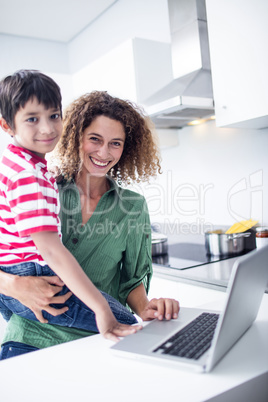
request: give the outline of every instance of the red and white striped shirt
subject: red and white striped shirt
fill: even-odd
[[[57,231],[61,237],[60,221],[58,216],[60,207],[58,189],[55,180],[48,172],[46,160],[23,148],[10,144],[4,151],[0,165],[0,209],[1,213],[0,220],[0,265],[12,265],[30,261],[36,262],[42,265],[46,265],[35,245],[31,237],[32,233],[44,231]]]

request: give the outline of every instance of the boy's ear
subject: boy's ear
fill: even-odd
[[[5,120],[4,118],[0,117],[0,127],[12,137],[14,136],[14,135],[13,131]]]

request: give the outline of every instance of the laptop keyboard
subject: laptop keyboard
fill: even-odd
[[[154,350],[154,352],[162,351],[163,354],[167,354],[175,356],[188,358],[197,360],[208,350],[211,344],[216,326],[219,316],[218,314],[210,313],[202,313],[195,319],[185,327],[179,331]]]

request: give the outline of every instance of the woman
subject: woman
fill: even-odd
[[[143,320],[177,318],[179,309],[179,303],[172,299],[158,299],[148,300],[147,295],[152,274],[151,253],[151,230],[145,197],[117,185],[146,181],[160,171],[158,152],[150,130],[148,121],[139,108],[129,102],[115,98],[104,92],[95,92],[82,96],[70,105],[65,114],[63,135],[58,145],[55,157],[60,168],[63,178],[59,185],[61,197],[61,215],[63,243],[71,252],[95,285],[127,306]],[[1,351],[1,359],[90,335],[89,332],[25,320],[13,314],[10,320],[5,334]],[[40,315],[42,310],[47,311],[50,304],[58,305],[65,302],[62,298],[58,301],[56,294],[61,289],[62,283],[55,276],[55,287],[45,278],[16,278],[17,282],[1,273],[0,279],[7,295],[12,295]],[[41,287],[40,291],[36,292],[36,286]]]

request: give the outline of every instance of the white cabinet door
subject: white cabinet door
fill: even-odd
[[[206,0],[207,16],[211,62],[211,67],[217,126],[223,126],[247,128],[261,128],[268,127],[268,0]]]
[[[73,84],[75,97],[93,90],[107,90],[111,95],[130,100],[142,104],[145,100],[167,84],[172,80],[171,55],[170,44],[139,38],[133,38],[124,42],[101,57],[77,72],[73,76]]]

